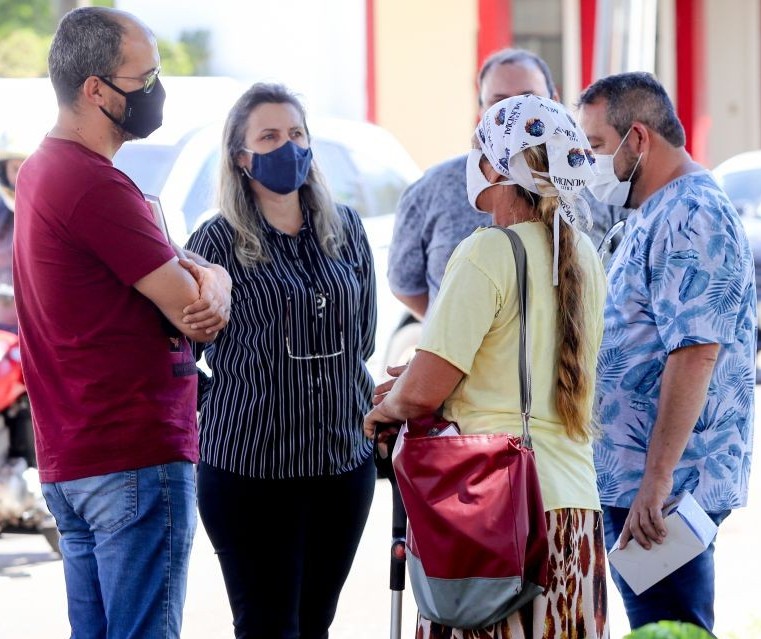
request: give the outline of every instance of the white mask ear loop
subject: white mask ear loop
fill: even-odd
[[[625,182],[630,182],[643,157],[643,153],[640,153],[634,167],[631,172],[629,176]],[[619,144],[612,157],[614,158],[621,148],[626,140],[629,134],[632,130],[631,125]]]
[[[245,166],[241,167],[242,172],[249,180],[253,180],[255,179],[252,175],[248,167]],[[246,153],[250,153],[253,159],[255,152],[251,150],[244,147],[241,150]]]
[[[558,286],[559,280],[558,276],[559,264],[559,246],[560,224],[560,218],[559,207],[554,211],[553,222],[553,286]]]
[[[630,174],[626,181],[631,183],[631,180],[634,174],[640,163],[644,153],[640,153],[638,157],[637,161]]]
[[[613,157],[615,157],[625,142],[628,136],[632,129],[631,125],[626,133],[622,138],[619,144],[613,154]]]

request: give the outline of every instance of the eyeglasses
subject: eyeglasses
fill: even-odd
[[[103,77],[112,79],[127,79],[140,81],[144,81],[143,92],[147,94],[151,93],[155,87],[159,75],[162,67],[158,66],[146,76],[142,77],[122,76],[103,76]]]
[[[604,267],[606,267],[612,256],[611,246],[615,237],[625,229],[626,220],[623,219],[618,221],[608,229],[598,247],[597,251],[598,255],[602,261]],[[619,243],[622,238],[618,238]]]
[[[335,305],[326,293],[316,292],[314,296],[314,307],[307,309],[314,328],[314,339],[311,346],[303,343],[310,341],[308,336],[302,330],[303,337],[295,330],[296,339],[292,340],[291,336],[292,312],[292,299],[289,294],[286,299],[285,338],[286,349],[289,359],[304,360],[325,359],[337,357],[344,353],[344,334],[340,314],[336,312]],[[327,330],[331,325],[338,328],[338,343],[336,343],[336,335]],[[320,354],[319,350],[325,351]],[[320,328],[324,330],[316,330]]]

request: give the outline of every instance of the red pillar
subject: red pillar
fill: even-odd
[[[579,0],[579,11],[581,46],[581,88],[582,90],[591,84],[594,79],[594,60],[596,29],[596,18],[597,0]]]
[[[676,0],[675,6],[676,14],[675,26],[676,30],[676,105],[677,113],[685,129],[687,143],[686,147],[696,161],[705,163],[707,156],[707,140],[710,121],[705,105],[705,82],[704,69],[705,51],[704,36],[705,30],[704,21],[703,0]]]
[[[511,0],[478,0],[477,70],[488,56],[496,50],[512,45],[512,39]]]
[[[370,122],[377,123],[377,100],[376,77],[375,36],[375,29],[374,0],[365,0],[365,18],[366,40],[366,119]]]

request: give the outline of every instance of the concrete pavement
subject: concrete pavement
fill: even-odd
[[[63,574],[60,560],[50,552],[41,535],[5,535],[0,538],[0,639],[64,639],[68,637]],[[757,548],[758,530],[761,523],[761,465],[752,474],[750,507],[734,512],[721,527],[716,549],[717,573],[716,634],[721,639],[761,639],[761,565]],[[352,572],[346,584],[331,632],[331,639],[385,639],[389,638],[390,594],[388,582],[391,511],[390,486],[386,480],[377,483],[374,503]],[[200,523],[192,557],[182,639],[223,639],[232,637],[231,617],[218,564]],[[611,639],[621,639],[629,630],[617,590],[609,585]],[[415,608],[411,590],[404,592],[402,638],[414,638]]]

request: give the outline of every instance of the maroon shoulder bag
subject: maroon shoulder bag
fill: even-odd
[[[523,429],[522,438],[506,434],[438,435],[448,424],[444,419],[433,417],[409,422],[394,454],[393,466],[402,500],[408,517],[407,558],[411,586],[420,614],[434,622],[457,628],[481,628],[505,618],[541,594],[547,584],[549,553],[545,516],[529,427],[531,396],[530,362],[527,353],[528,344],[526,252],[520,239],[514,231],[498,227],[507,234],[512,244],[518,279],[520,319],[520,349],[519,353],[521,408]]]

